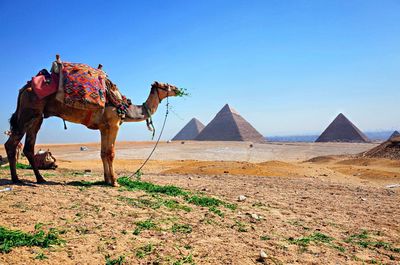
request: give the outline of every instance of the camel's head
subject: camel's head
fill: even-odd
[[[163,83],[155,81],[151,86],[152,92],[157,93],[158,97],[159,97],[160,101],[165,98],[168,97],[175,96],[179,96],[182,92],[175,86],[171,85],[167,83]]]

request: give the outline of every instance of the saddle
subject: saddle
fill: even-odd
[[[42,99],[52,94],[54,94],[57,90],[59,82],[59,77],[58,75],[53,73],[51,75],[46,69],[42,69],[36,76],[32,78],[31,83],[33,91],[35,92],[39,99]]]
[[[95,109],[104,108],[106,103],[106,93],[105,80],[107,77],[104,71],[93,68],[85,64],[64,62],[62,65],[62,77],[64,89],[64,103],[71,107],[81,109]]]
[[[129,110],[129,106],[133,103],[120,93],[116,85],[110,81],[104,71],[90,67],[87,64],[63,62],[60,74],[50,73],[45,69],[41,70],[36,76],[32,78],[32,88],[40,100],[57,92],[56,99],[60,96],[64,104],[74,108],[88,110],[94,110],[104,108],[107,104],[111,104],[117,108],[117,112],[122,118],[126,117],[135,116]],[[59,95],[59,79],[61,82],[61,95]]]

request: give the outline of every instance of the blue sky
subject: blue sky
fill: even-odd
[[[187,88],[192,96],[185,99],[170,99],[174,111],[169,117],[164,139],[172,138],[192,117],[196,117],[204,123],[208,123],[225,103],[229,103],[265,136],[320,133],[338,113],[342,112],[362,130],[400,129],[400,117],[397,113],[400,93],[400,1],[379,1],[358,0],[348,1],[281,1],[205,1],[67,1],[0,1],[0,76],[1,80],[0,129],[4,131],[8,126],[8,118],[15,108],[18,89],[42,68],[49,68],[56,53],[60,53],[64,61],[81,62],[96,66],[101,62],[109,76],[134,103],[141,104],[147,97],[151,83],[156,80]],[[68,124],[69,129],[64,131],[61,119],[51,118],[44,121],[38,142],[82,142],[99,140],[98,132],[87,129],[81,125]],[[122,125],[118,140],[150,140],[150,135],[143,122]],[[156,128],[160,129],[165,109],[163,103],[155,117]]]

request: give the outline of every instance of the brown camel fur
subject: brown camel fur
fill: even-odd
[[[117,186],[116,177],[113,166],[113,162],[115,155],[115,143],[120,125],[124,122],[138,122],[146,120],[155,113],[160,102],[167,97],[175,96],[181,91],[176,87],[165,83],[154,82],[151,87],[150,94],[143,105],[130,105],[128,110],[131,115],[129,118],[121,118],[118,114],[115,106],[107,105],[104,109],[92,110],[86,110],[71,108],[55,99],[55,94],[39,100],[31,88],[29,83],[22,88],[19,93],[17,105],[17,109],[10,119],[11,134],[5,145],[9,162],[12,181],[15,183],[21,183],[16,170],[16,149],[23,136],[26,135],[25,144],[23,151],[33,169],[35,175],[38,183],[42,183],[46,181],[41,175],[34,161],[34,148],[37,134],[41,126],[43,119],[54,116],[59,117],[67,121],[85,125],[88,129],[100,130],[101,138],[101,157],[103,164],[105,182],[113,186]]]

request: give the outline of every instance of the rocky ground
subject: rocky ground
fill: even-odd
[[[90,158],[81,160],[63,158],[57,171],[43,171],[48,184],[36,185],[31,170],[20,170],[20,177],[27,181],[27,185],[14,185],[10,183],[7,168],[0,169],[0,190],[9,186],[13,190],[0,192],[0,226],[30,232],[55,228],[63,243],[45,248],[35,247],[15,247],[8,253],[0,253],[0,264],[400,264],[400,229],[399,218],[400,188],[387,186],[400,183],[400,162],[395,160],[358,158],[351,156],[333,156],[329,150],[321,153],[325,156],[299,162],[296,158],[283,161],[271,160],[252,162],[245,161],[163,160],[153,160],[146,167],[141,181],[161,185],[172,185],[185,193],[171,194],[160,188],[150,193],[146,188],[130,189],[123,185],[118,188],[106,187],[97,182],[102,180],[101,162]],[[126,159],[117,160],[116,167],[120,176],[127,175],[135,169],[142,160]],[[305,146],[304,154],[309,152],[310,147]],[[266,257],[260,259],[261,249]],[[91,173],[85,173],[84,169],[90,169]]]

